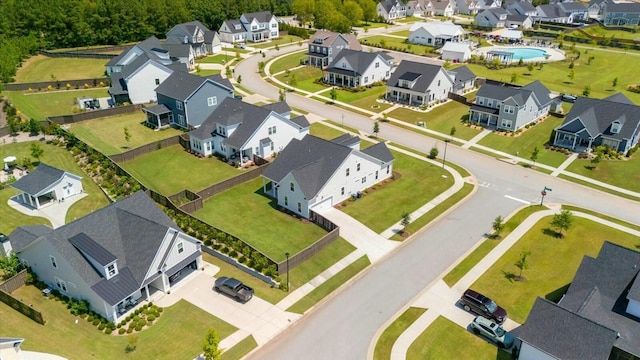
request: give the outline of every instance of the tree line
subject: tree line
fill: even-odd
[[[309,23],[313,24],[315,28],[322,29],[326,29],[343,33],[349,33],[352,27],[357,25],[361,22],[377,21],[384,22],[384,18],[378,16],[376,7],[377,3],[373,0],[293,0],[291,7],[297,18],[303,25]]]

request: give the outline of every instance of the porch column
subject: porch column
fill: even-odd
[[[557,144],[557,143],[559,132],[556,131],[554,138],[554,143],[553,143],[554,145]]]
[[[149,285],[147,284],[145,287],[147,301],[150,302],[151,302],[149,289]]]
[[[29,195],[29,202],[30,206],[34,207],[32,206],[34,206],[33,201],[33,196],[29,194],[28,197]]]
[[[34,197],[36,202],[36,207],[38,210],[40,206],[38,197]]]
[[[408,100],[410,106],[412,103],[412,96],[410,92],[409,94],[409,99]]]
[[[574,136],[573,142],[572,149],[575,149],[576,141],[578,137],[579,136],[575,135]]]

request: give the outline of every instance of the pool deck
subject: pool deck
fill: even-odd
[[[539,57],[528,59],[523,59],[524,62],[551,62],[564,60],[565,58],[564,52],[562,50],[552,47],[544,47],[532,45],[520,44],[515,44],[509,45],[505,44],[503,45],[479,48],[474,51],[474,54],[479,55],[486,56],[486,53],[492,51],[508,51],[515,48],[526,48],[537,49],[546,51],[549,56],[548,58],[543,57]],[[513,61],[516,62],[520,60],[514,56]]]

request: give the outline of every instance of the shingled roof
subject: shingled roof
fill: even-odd
[[[187,99],[200,87],[206,82],[210,81],[219,86],[232,91],[234,89],[230,82],[219,75],[214,75],[206,77],[202,77],[184,72],[174,72],[155,89],[156,93],[164,95],[173,99],[181,100],[183,101]]]
[[[422,92],[426,92],[438,73],[445,70],[441,65],[430,64],[404,60],[402,60],[396,69],[391,75],[389,80],[387,81],[387,85],[397,87],[399,86],[399,80],[406,79],[407,74],[417,79],[415,84],[412,88],[413,91]],[[419,75],[416,78],[415,75]]]
[[[354,75],[358,76],[362,75],[366,71],[376,58],[380,57],[385,61],[390,62],[392,58],[388,55],[382,52],[367,52],[356,50],[346,49],[342,49],[334,58],[325,71],[330,72],[337,72],[341,73],[346,70],[336,65],[340,64],[344,59],[353,69],[353,71],[349,70],[349,74],[355,72]]]
[[[11,186],[19,190],[28,194],[34,195],[39,193],[61,179],[66,173],[81,179],[81,177],[67,172],[63,170],[42,163],[31,172],[17,181],[11,184]]]

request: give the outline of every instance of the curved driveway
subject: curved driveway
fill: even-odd
[[[501,162],[491,157],[450,145],[447,151],[447,159],[463,166],[473,173],[480,185],[477,192],[468,200],[400,246],[386,258],[374,264],[358,277],[317,305],[316,309],[286,330],[275,339],[251,355],[251,359],[366,359],[369,344],[378,328],[407,304],[487,233],[494,218],[499,215],[505,216],[522,206],[524,202],[536,203],[540,201],[540,192],[545,186],[554,189],[544,200],[570,204],[598,211],[640,225],[640,214],[638,203],[594,190],[531,170]],[[287,101],[290,106],[314,113],[326,118],[369,133],[374,125],[371,119],[294,94],[287,94]],[[413,132],[382,123],[380,137],[426,153],[435,144],[442,146],[439,141]],[[256,93],[275,99],[278,94],[278,89],[262,80],[257,72],[258,64],[263,59],[254,56],[241,62],[236,68],[236,74],[242,74],[245,86]],[[275,56],[277,51],[267,51],[267,58]],[[287,48],[282,48],[277,55],[287,52]],[[291,51],[299,49],[298,45],[290,47]]]

